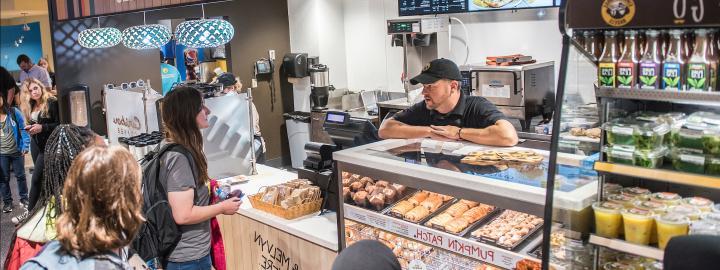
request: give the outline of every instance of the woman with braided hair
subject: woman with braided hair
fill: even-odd
[[[38,164],[45,168],[36,168],[33,178],[37,175],[41,177],[38,185],[33,185],[32,188],[39,188],[35,192],[39,194],[33,207],[24,215],[15,218],[18,224],[17,236],[13,242],[5,262],[5,269],[17,269],[26,260],[35,255],[27,250],[39,249],[45,242],[55,239],[55,230],[54,221],[62,214],[63,210],[60,203],[64,182],[73,160],[87,147],[94,145],[105,145],[103,139],[87,128],[70,125],[59,125],[49,137],[44,153],[38,157]],[[34,217],[44,215],[45,219],[35,218]]]

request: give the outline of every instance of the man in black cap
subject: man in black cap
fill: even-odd
[[[475,96],[468,96],[462,93],[460,89],[462,77],[458,67],[455,63],[447,59],[437,59],[430,62],[419,75],[409,81],[414,85],[419,83],[423,84],[422,93],[424,100],[396,114],[391,118],[384,121],[379,130],[379,136],[384,139],[397,138],[430,138],[440,140],[465,140],[480,144],[498,146],[513,146],[519,141],[514,127],[497,108],[496,106],[483,97]]]
[[[392,250],[377,240],[361,240],[343,250],[335,260],[332,266],[332,270],[401,270],[401,266],[396,256],[394,255]]]

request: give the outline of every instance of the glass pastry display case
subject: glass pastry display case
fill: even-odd
[[[549,151],[518,147],[504,148],[482,146],[469,143],[443,142],[428,140],[386,140],[334,153],[338,179],[338,193],[343,204],[338,211],[340,249],[360,239],[379,239],[395,250],[404,268],[417,265],[426,267],[416,269],[540,269],[539,247],[542,239],[542,227],[555,225],[544,221]],[[562,183],[558,185],[555,194],[558,198],[558,214],[573,220],[587,220],[588,210],[596,195],[597,178],[584,156],[562,153],[560,157],[559,173]]]
[[[558,102],[554,122],[572,122],[572,111],[581,106],[595,105],[598,115],[592,136],[598,137],[600,150],[592,167],[597,174],[596,191],[586,220],[570,219],[559,213],[566,203],[556,190],[563,184],[562,163],[557,157],[567,133],[561,125],[554,126],[548,169],[548,204],[544,219],[559,225],[544,227],[544,235],[556,236],[544,239],[542,247],[544,269],[657,269],[662,266],[664,250],[671,238],[689,234],[720,235],[720,218],[714,210],[720,200],[720,177],[715,165],[720,158],[714,149],[720,134],[720,93],[718,89],[718,30],[720,26],[720,8],[699,5],[702,1],[641,0],[595,1],[563,0],[560,15],[560,28],[563,35],[563,47],[557,95]]]

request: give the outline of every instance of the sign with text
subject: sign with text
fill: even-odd
[[[53,5],[54,19],[57,21],[76,19],[87,17],[94,17],[104,15],[128,12],[133,12],[177,6],[224,1],[227,0],[49,0]]]
[[[474,259],[495,265],[511,269],[515,267],[516,263],[521,260],[526,258],[525,256],[468,239],[435,230],[377,213],[351,206],[345,205],[345,217],[398,235],[424,243]]]
[[[657,28],[680,27],[695,27],[699,26],[712,27],[720,27],[720,0],[598,0],[594,1],[580,0],[567,0],[566,13],[566,23],[570,29],[597,29],[620,28],[643,28],[648,27]]]

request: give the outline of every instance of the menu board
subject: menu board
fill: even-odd
[[[398,0],[399,12],[399,16],[431,15],[434,14],[457,13],[486,11],[516,9],[539,8],[559,6],[561,0]]]

